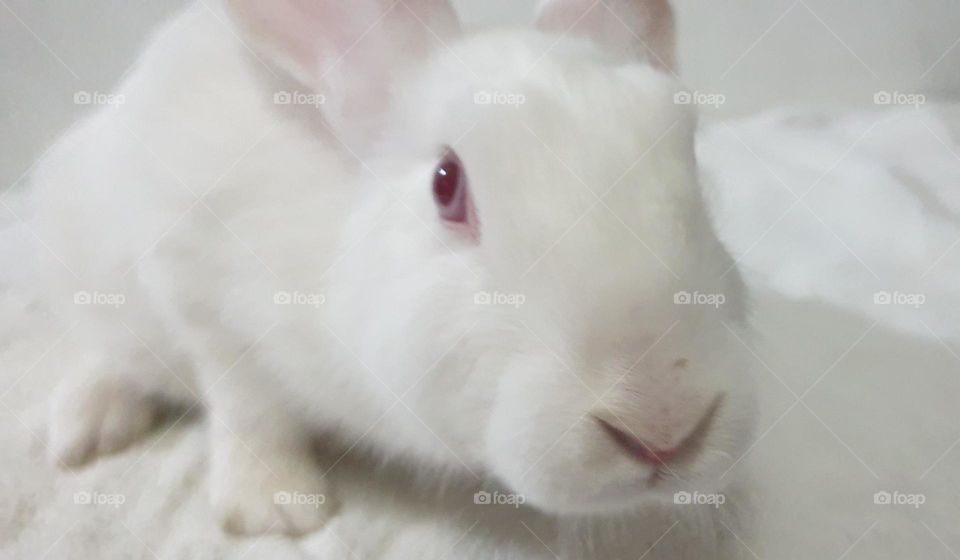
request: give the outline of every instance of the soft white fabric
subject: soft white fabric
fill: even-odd
[[[908,108],[838,116],[782,111],[739,122],[713,125],[702,132],[699,154],[718,224],[756,293],[754,318],[762,340],[753,351],[760,362],[762,412],[755,446],[734,469],[743,471],[758,495],[758,510],[742,534],[743,558],[948,559],[960,550],[960,425],[955,396],[960,390],[960,159],[960,109],[953,107]],[[506,540],[498,558],[552,558],[552,554],[536,539],[537,516],[508,508],[488,508],[480,525],[471,525],[463,497],[434,504],[417,503],[390,477],[376,486],[345,464],[333,476],[348,489],[343,511],[328,528],[298,541],[275,536],[239,540],[221,535],[207,504],[203,416],[185,418],[123,453],[71,474],[49,466],[44,449],[46,401],[53,386],[71,364],[56,363],[56,345],[68,327],[47,314],[41,302],[29,302],[18,288],[30,282],[30,255],[44,247],[19,220],[27,215],[13,193],[2,198],[0,248],[0,444],[0,553],[8,558],[258,558],[456,558]],[[875,504],[874,493],[884,491],[909,501],[925,500],[921,506]],[[903,304],[882,304],[884,292]]]

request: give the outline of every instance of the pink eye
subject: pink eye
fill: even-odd
[[[466,224],[470,219],[470,203],[466,179],[461,162],[453,150],[447,149],[435,171],[433,182],[433,194],[440,216],[443,220],[457,224]]]

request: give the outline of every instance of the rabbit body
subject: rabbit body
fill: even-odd
[[[369,61],[365,45],[341,53],[354,75],[328,64],[318,80],[311,64],[283,50],[253,8],[241,1],[227,7],[195,5],[158,30],[121,89],[123,105],[99,108],[63,136],[34,174],[38,235],[44,242],[50,299],[78,326],[61,348],[78,358],[51,402],[50,449],[52,459],[70,467],[127,446],[149,430],[166,406],[206,407],[210,433],[211,497],[215,515],[229,532],[303,534],[324,525],[346,502],[315,462],[316,449],[358,449],[472,487],[489,478],[556,522],[553,544],[569,558],[643,551],[676,523],[700,544],[666,543],[649,558],[704,558],[693,547],[723,558],[719,509],[673,505],[677,491],[719,492],[721,475],[747,446],[753,412],[749,371],[732,331],[744,329],[745,301],[734,264],[714,234],[701,199],[692,148],[695,116],[672,100],[679,86],[667,71],[623,59],[581,38],[561,42],[543,30],[503,30],[460,39],[435,33],[431,55],[378,71],[386,82],[351,83]],[[463,163],[479,225],[467,233],[438,218],[431,187],[439,157],[454,149]],[[651,449],[679,449],[678,460],[637,460],[603,426],[611,426]],[[392,41],[412,27],[387,15],[385,34]],[[683,294],[722,296],[718,305],[685,304]]]

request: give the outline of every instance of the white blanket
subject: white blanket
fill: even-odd
[[[791,110],[709,127],[702,132],[699,154],[717,222],[756,294],[754,314],[762,342],[752,349],[760,365],[762,414],[756,443],[735,469],[756,490],[758,510],[739,539],[744,559],[950,559],[960,555],[960,415],[956,398],[960,390],[960,107],[910,107],[832,117]],[[71,474],[52,467],[44,456],[46,397],[70,364],[58,362],[56,347],[67,327],[19,291],[30,282],[29,255],[44,248],[21,222],[28,210],[18,205],[16,193],[7,193],[0,208],[0,416],[0,554],[5,558],[419,558],[460,557],[495,540],[511,542],[512,552],[498,557],[552,558],[539,539],[536,515],[496,508],[477,526],[446,506],[421,503],[383,481],[378,487],[343,470],[337,483],[353,488],[340,515],[325,529],[297,541],[279,537],[239,539],[222,536],[207,505],[203,417],[183,419],[129,450]]]

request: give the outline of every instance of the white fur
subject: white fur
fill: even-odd
[[[66,314],[76,316],[77,380],[64,385],[55,400],[50,428],[55,459],[74,465],[121,447],[140,434],[163,403],[207,406],[211,435],[212,499],[224,526],[238,532],[305,532],[322,524],[345,501],[312,464],[313,440],[356,444],[386,458],[399,458],[469,486],[489,477],[559,521],[557,545],[574,557],[585,533],[634,547],[654,541],[673,521],[718,558],[714,515],[667,504],[676,489],[714,490],[749,439],[753,413],[749,364],[738,351],[746,304],[740,279],[711,228],[701,198],[693,155],[694,115],[672,101],[677,83],[645,64],[623,65],[587,41],[563,41],[532,31],[498,31],[451,43],[395,84],[378,142],[340,143],[344,121],[331,130],[316,109],[272,104],[275,91],[307,88],[275,77],[221,21],[195,6],[160,30],[122,89],[127,104],[94,113],[61,140],[35,175],[40,237],[49,245],[51,287]],[[431,196],[432,170],[444,145],[454,145],[465,165],[480,218],[481,238],[478,243],[439,223]],[[672,465],[648,485],[656,470],[627,456],[590,416],[601,417],[660,448],[680,445],[714,404],[717,410],[694,456]],[[322,509],[273,503],[274,492],[323,493],[328,500]],[[527,101],[518,107],[474,104],[476,91],[522,92]],[[675,305],[674,294],[681,291],[725,295],[723,306]],[[73,304],[78,290],[125,297],[121,306]],[[476,304],[477,292],[524,295],[520,307]],[[319,302],[317,306],[276,304],[284,294]],[[129,432],[118,434],[111,414],[126,410]]]

